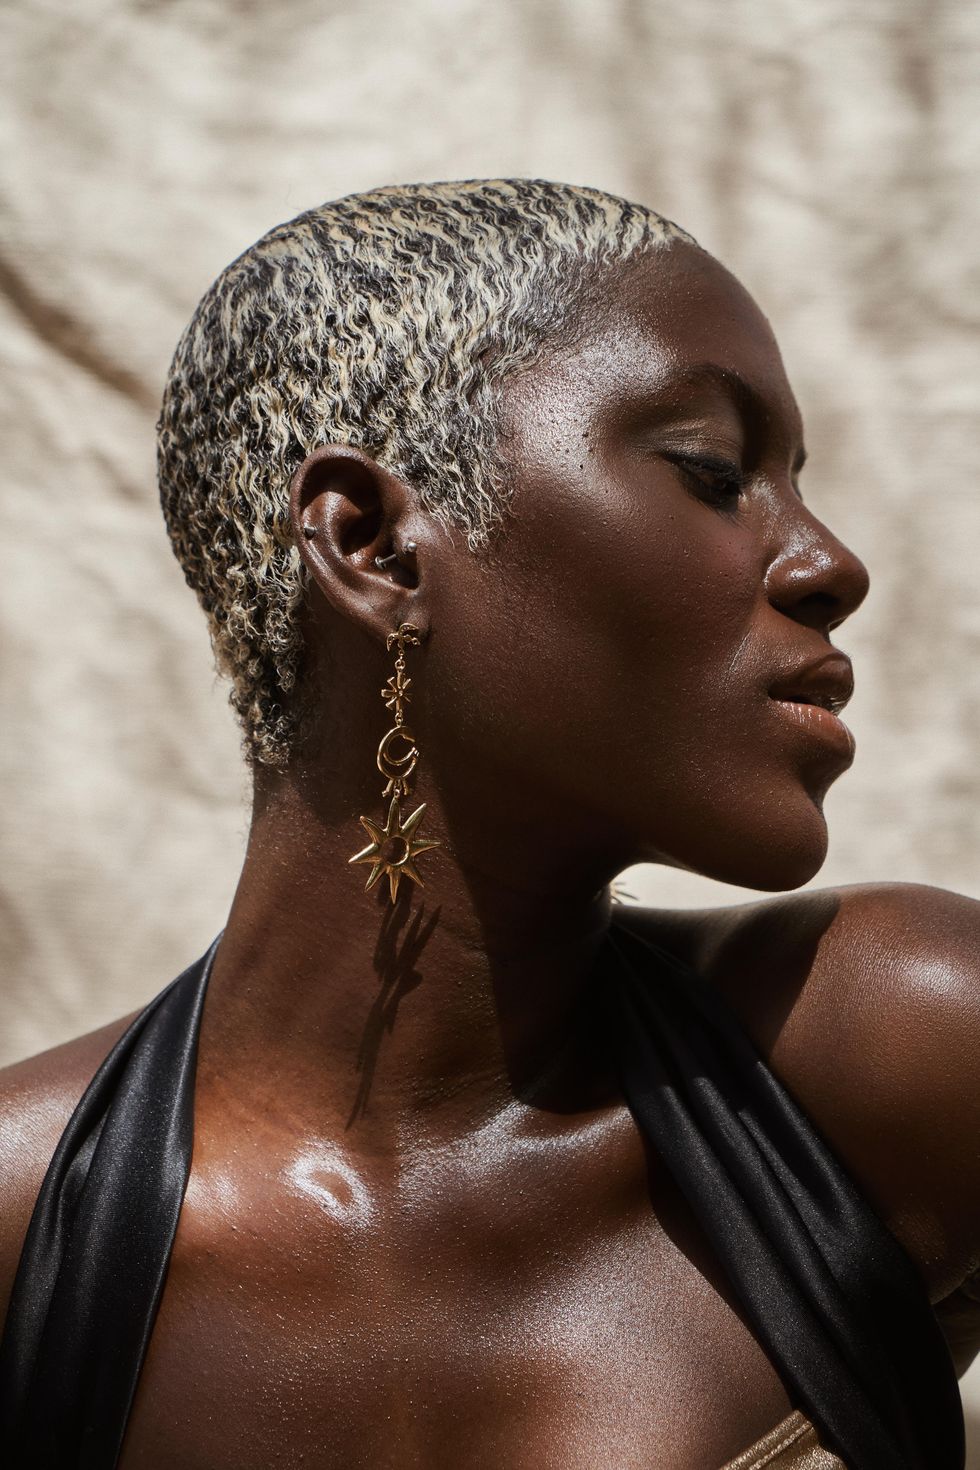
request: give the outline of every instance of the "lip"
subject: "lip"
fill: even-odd
[[[851,697],[855,688],[851,659],[836,649],[818,658],[801,663],[779,675],[770,685],[768,692],[774,709],[807,738],[810,744],[823,752],[835,754],[845,768],[854,760],[855,742],[853,734],[838,716]]]
[[[854,689],[853,667],[849,658],[837,649],[823,656],[800,663],[777,676],[770,685],[768,692],[774,699],[824,707],[838,715],[850,699]]]
[[[851,764],[855,755],[856,743],[852,732],[834,712],[821,706],[771,697],[772,706],[781,716],[798,729],[811,744],[820,748],[823,753],[831,752],[837,756],[845,768]]]

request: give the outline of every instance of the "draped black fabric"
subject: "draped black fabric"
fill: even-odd
[[[829,1448],[854,1470],[964,1470],[962,1407],[950,1356],[913,1264],[856,1189],[817,1132],[762,1060],[717,992],[669,953],[614,921],[600,961],[602,989],[627,1103],[650,1145],[672,1172],[704,1227],[756,1334],[782,1377],[793,1404],[808,1413]],[[25,1240],[0,1350],[0,1444],[9,1470],[111,1470],[115,1467],[164,1282],[190,1166],[197,1032],[217,939],[209,951],[149,1004],[113,1049],[78,1105],[49,1166]]]
[[[623,1090],[636,1122],[677,1182],[703,1227],[758,1339],[778,1370],[794,1406],[807,1412],[826,1446],[854,1470],[963,1470],[965,1454],[962,1404],[952,1361],[922,1281],[905,1251],[864,1199],[807,1117],[765,1064],[720,994],[673,954],[617,924],[607,942],[617,958],[606,989]]]
[[[217,938],[205,956],[188,968],[142,1011],[105,1059],[73,1113],[49,1165],[25,1238],[0,1347],[0,1463],[11,1470],[104,1470],[115,1465],[162,1290],[190,1168],[193,1133],[193,1101],[199,1022]]]

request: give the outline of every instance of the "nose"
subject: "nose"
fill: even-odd
[[[863,603],[869,588],[869,573],[860,558],[801,504],[802,515],[769,563],[765,578],[766,595],[771,604],[799,622],[828,633],[846,620]]]

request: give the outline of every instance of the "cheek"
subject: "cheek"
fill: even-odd
[[[764,596],[758,539],[750,524],[732,522],[671,486],[655,496],[625,496],[620,514],[602,520],[571,562],[578,570],[563,582],[562,597],[575,633],[575,645],[583,679],[596,696],[592,713],[597,729],[617,720],[621,739],[645,721],[647,739],[676,725],[689,739],[696,711],[714,707],[720,694],[742,672],[742,657]]]
[[[448,695],[446,720],[476,760],[590,805],[609,803],[617,786],[626,797],[658,772],[675,781],[678,762],[693,760],[692,735],[713,719],[723,688],[731,683],[760,593],[761,578],[753,545],[746,532],[693,502],[668,511],[656,525],[647,514],[568,515],[550,524],[505,537],[492,564],[474,567],[449,589],[441,615],[439,684]]]

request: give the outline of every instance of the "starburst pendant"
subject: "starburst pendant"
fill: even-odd
[[[425,802],[402,821],[399,796],[392,797],[384,827],[370,817],[360,816],[359,821],[372,840],[367,846],[348,860],[350,864],[367,863],[372,865],[365,887],[366,892],[384,875],[388,877],[391,902],[395,901],[400,880],[404,876],[422,886],[426,886],[415,865],[415,858],[426,851],[443,845],[439,840],[418,838],[416,834],[426,810]]]

